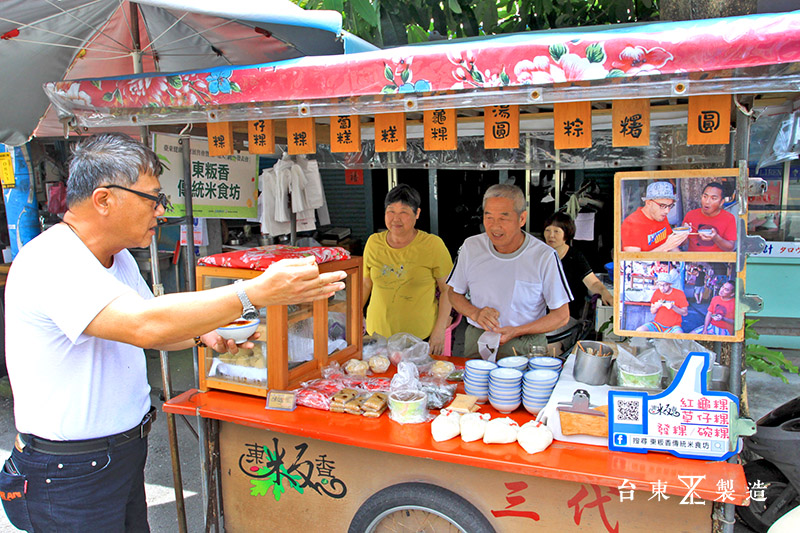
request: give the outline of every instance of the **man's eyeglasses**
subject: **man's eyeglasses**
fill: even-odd
[[[161,192],[156,196],[118,185],[112,184],[101,186],[107,188],[114,188],[124,190],[135,194],[143,198],[156,202],[154,208],[155,210],[160,205],[164,207],[165,211],[171,209],[172,205],[165,193]]]
[[[657,206],[663,210],[668,210],[668,211],[675,207],[675,203],[670,204],[666,204],[660,203],[654,201],[654,202]]]

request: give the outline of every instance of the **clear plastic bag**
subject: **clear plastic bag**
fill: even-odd
[[[380,355],[388,357],[388,352],[387,339],[378,333],[375,333],[371,335],[366,335],[363,337],[362,352],[362,359],[367,360],[376,355]]]
[[[616,361],[617,367],[617,381],[619,386],[637,388],[661,388],[662,368],[660,354],[653,348],[647,349],[635,356],[631,354],[625,349],[620,347],[618,356]]]
[[[398,371],[391,381],[389,397],[388,401],[391,419],[401,424],[423,423],[431,419],[427,406],[427,394],[420,389],[419,372],[417,368],[413,363],[401,361],[398,367]]]
[[[427,398],[427,407],[430,409],[441,409],[450,403],[454,399],[457,385],[448,383],[443,379],[432,376],[419,378],[420,390],[426,394]]]
[[[420,372],[426,372],[432,366],[433,362],[429,354],[430,350],[429,343],[409,333],[401,332],[388,337],[387,343],[390,361],[399,367],[401,362],[409,362],[415,364]]]

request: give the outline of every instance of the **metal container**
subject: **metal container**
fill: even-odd
[[[593,341],[582,341],[576,345],[576,359],[573,371],[573,376],[577,381],[591,385],[605,385],[608,381],[608,377],[612,362],[613,349],[605,343]],[[590,350],[595,354],[603,354],[601,355],[592,355],[585,350]]]

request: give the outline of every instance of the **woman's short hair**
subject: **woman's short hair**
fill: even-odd
[[[513,208],[517,215],[521,215],[526,209],[526,205],[524,193],[518,186],[511,184],[494,184],[487,189],[483,197],[482,207],[485,211],[486,201],[491,198],[506,198],[512,200],[513,204]]]
[[[157,177],[162,173],[162,165],[156,154],[147,146],[125,134],[117,133],[108,133],[91,136],[77,145],[74,149],[69,165],[69,175],[67,187],[67,206],[72,206],[90,197],[94,190],[103,185],[113,184],[129,187],[135,184],[141,175],[150,174]]]
[[[573,219],[566,213],[559,211],[549,217],[544,221],[543,228],[545,229],[549,226],[555,226],[560,228],[564,231],[565,242],[569,244],[574,237],[576,229]]]
[[[406,184],[399,184],[388,192],[385,198],[384,205],[384,209],[388,208],[389,205],[399,202],[410,207],[415,212],[420,208],[421,200],[420,194],[412,187]]]

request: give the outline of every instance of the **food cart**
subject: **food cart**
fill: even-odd
[[[480,40],[406,47],[339,58],[308,58],[276,64],[150,77],[147,96],[130,94],[131,78],[48,83],[46,90],[59,111],[85,126],[158,125],[193,123],[255,123],[286,139],[288,153],[316,153],[321,165],[339,169],[400,168],[554,168],[557,186],[561,170],[573,168],[648,166],[742,168],[736,161],[747,159],[750,115],[766,105],[790,102],[796,97],[800,56],[800,13],[677,23],[647,24],[605,30],[522,34]],[[745,503],[751,494],[737,461],[702,461],[659,453],[632,453],[580,442],[556,441],[545,452],[529,455],[515,444],[492,445],[432,440],[429,424],[398,424],[385,416],[372,419],[300,407],[292,411],[265,409],[264,395],[241,394],[207,385],[167,401],[166,411],[199,416],[205,428],[208,523],[238,532],[269,524],[270,529],[291,531],[328,524],[331,529],[370,530],[382,520],[439,520],[467,531],[527,531],[533,526],[622,530],[710,530],[714,522],[731,532],[734,505]],[[173,91],[202,89],[211,77],[237,90],[197,93],[199,105],[180,102]],[[445,123],[430,123],[450,111],[458,131],[456,145],[436,150],[428,141],[443,140]],[[734,342],[727,388],[734,397],[740,394],[741,345]],[[350,148],[340,146],[343,117],[359,131],[361,142]],[[733,263],[737,272],[743,272],[748,239],[742,235]],[[721,132],[724,140],[699,141],[687,131],[697,124],[702,133]],[[726,96],[728,119],[718,106],[706,110],[706,96]],[[757,307],[738,285],[740,313]],[[328,363],[327,354],[316,355],[311,365],[317,373]],[[623,103],[635,103],[647,111],[625,114]],[[284,309],[274,331],[279,336],[290,312]],[[509,416],[521,423],[533,417],[519,409]],[[355,331],[348,328],[349,347],[356,344]],[[618,128],[627,132],[627,139],[617,140]],[[250,132],[250,149],[260,140]],[[739,174],[737,184],[746,183],[747,174]],[[499,416],[489,405],[480,411]]]

